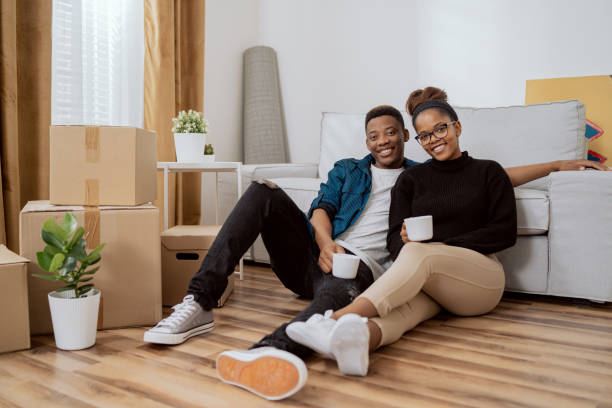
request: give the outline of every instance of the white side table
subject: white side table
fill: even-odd
[[[215,215],[216,224],[219,224],[219,207],[218,176],[219,172],[235,172],[237,180],[237,197],[240,198],[242,190],[241,162],[201,162],[193,163],[171,162],[157,162],[157,171],[164,171],[164,230],[168,230],[168,173],[198,172],[214,172],[216,176],[215,189],[216,198]],[[239,263],[239,271],[240,279],[243,280],[243,260],[241,256]]]

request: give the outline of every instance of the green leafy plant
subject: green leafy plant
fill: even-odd
[[[41,232],[43,241],[47,244],[42,252],[37,252],[37,262],[39,267],[51,274],[32,274],[36,277],[53,281],[61,281],[67,285],[58,289],[58,292],[73,290],[76,298],[82,297],[94,287],[93,283],[87,283],[93,279],[93,275],[98,271],[99,266],[88,269],[87,268],[100,262],[101,258],[100,253],[104,247],[104,243],[100,245],[89,253],[86,253],[86,241],[83,237],[85,229],[77,225],[77,221],[72,213],[67,212],[61,224],[57,223],[54,218],[49,218],[44,222]]]
[[[204,150],[204,155],[212,155],[214,154],[214,150],[212,144],[206,144]]]
[[[176,118],[171,119],[173,123],[172,132],[175,133],[208,133],[208,121],[202,117],[202,113],[190,109],[188,112],[184,111],[180,111]]]

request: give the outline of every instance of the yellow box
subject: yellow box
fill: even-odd
[[[137,205],[154,201],[157,196],[157,145],[155,132],[133,127],[94,126],[50,126],[50,203],[56,205]]]
[[[172,306],[181,302],[187,291],[191,279],[197,271],[222,226],[180,225],[166,230],[161,234],[162,254],[162,303],[166,306]],[[233,290],[234,282],[230,276],[227,287],[218,302],[218,308],[223,305]]]
[[[41,229],[46,218],[54,217],[60,224],[67,210],[72,212],[80,225],[85,227],[87,234],[88,251],[101,243],[107,243],[101,254],[102,258],[98,272],[94,276],[92,283],[102,291],[101,308],[99,316],[99,328],[113,328],[156,324],[162,317],[161,294],[161,270],[159,209],[151,205],[145,205],[128,207],[114,206],[99,207],[57,206],[50,205],[48,201],[32,201],[27,203],[20,213],[20,252],[23,257],[36,260],[36,252],[43,250],[45,245],[41,237]],[[45,273],[32,261],[28,266],[30,329],[32,334],[44,334],[52,332],[52,326],[47,294],[63,284],[32,277],[32,273]]]
[[[0,352],[5,352],[26,349],[30,348],[30,333],[28,303],[27,272],[27,266],[28,260],[15,254],[9,250],[4,245],[0,245],[0,280],[4,288],[3,294],[0,298],[0,332]]]

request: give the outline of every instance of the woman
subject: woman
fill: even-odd
[[[432,159],[426,163],[407,169],[399,177],[391,193],[387,246],[395,263],[384,274],[352,303],[332,314],[329,310],[325,316],[315,315],[305,322],[297,322],[288,326],[287,333],[293,340],[337,360],[341,373],[366,376],[369,350],[395,342],[406,331],[437,314],[442,308],[460,316],[472,316],[487,313],[497,305],[503,293],[505,280],[503,268],[494,253],[512,246],[516,240],[516,209],[512,185],[504,169],[495,161],[474,159],[459,149],[461,126],[455,111],[447,102],[446,93],[438,88],[430,87],[412,92],[406,104],[417,134],[416,138]],[[433,215],[433,238],[426,242],[411,242],[406,233],[403,219],[423,215]]]

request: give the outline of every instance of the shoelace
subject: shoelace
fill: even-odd
[[[183,302],[172,307],[174,311],[171,315],[159,322],[159,326],[166,326],[175,327],[182,323],[185,319],[189,317],[196,309],[196,303],[193,298],[193,296],[189,295],[184,298]]]

